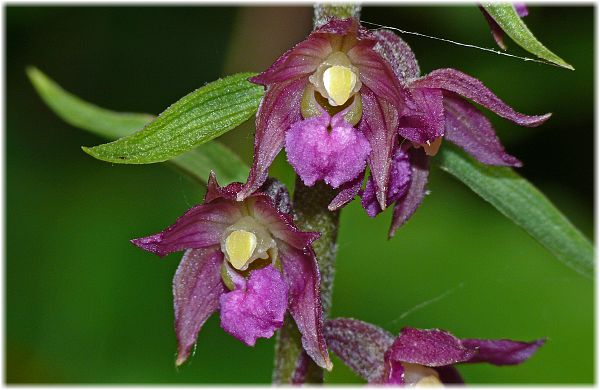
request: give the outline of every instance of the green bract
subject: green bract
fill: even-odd
[[[519,45],[531,53],[536,55],[541,58],[559,66],[572,70],[574,70],[574,68],[539,42],[520,17],[512,4],[508,3],[488,3],[483,6],[488,13],[510,38]]]
[[[29,78],[42,98],[55,113],[68,123],[107,139],[113,139],[127,136],[134,132],[142,129],[156,118],[154,115],[134,113],[120,113],[104,109],[84,101],[66,91],[36,68],[31,67],[26,70]],[[248,173],[248,167],[240,158],[229,149],[220,143],[213,141],[199,146],[168,161],[174,167],[205,184],[211,170],[215,171],[222,183],[245,180]]]
[[[217,80],[187,95],[169,107],[153,121],[140,131],[110,143],[82,149],[87,153],[100,160],[116,163],[135,164],[145,164],[165,161],[192,149],[240,125],[255,114],[263,94],[263,87],[251,83],[247,80],[254,73],[241,73]]]
[[[451,174],[464,183],[472,190],[491,204],[509,219],[524,229],[561,261],[571,268],[588,277],[592,278],[594,274],[594,251],[591,243],[541,192],[525,179],[508,167],[488,166],[478,162],[462,151],[450,145],[446,145],[440,151],[439,156],[435,160],[441,169]]]

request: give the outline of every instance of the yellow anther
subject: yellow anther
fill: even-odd
[[[349,68],[345,66],[335,65],[326,69],[323,75],[323,85],[329,96],[329,100],[330,104],[338,106],[343,105],[350,97],[356,85],[357,77],[355,73]]]
[[[244,230],[235,230],[229,234],[225,241],[225,247],[229,261],[233,267],[239,270],[245,269],[247,265],[247,261],[251,258],[257,245],[257,239],[255,234]]]
[[[415,385],[415,387],[443,387],[442,383],[437,376],[433,375],[432,375],[421,378]]]

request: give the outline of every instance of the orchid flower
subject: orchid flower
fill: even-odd
[[[379,45],[375,48],[390,63],[404,91],[406,105],[401,115],[397,129],[399,137],[394,146],[389,172],[386,202],[382,207],[378,193],[377,182],[371,177],[362,193],[362,205],[370,216],[374,216],[395,202],[393,217],[389,235],[393,236],[395,230],[407,221],[425,197],[428,177],[428,157],[436,154],[444,138],[460,147],[483,164],[520,167],[522,162],[506,153],[489,120],[474,106],[469,103],[467,99],[488,109],[500,116],[522,126],[529,127],[539,126],[548,119],[550,115],[531,116],[518,113],[500,99],[478,80],[455,69],[437,69],[422,77],[414,53],[404,41],[391,31],[381,30],[373,33],[379,38]]]
[[[302,343],[306,353],[320,366],[331,370],[331,366],[323,333],[323,316],[319,292],[320,274],[311,243],[319,237],[318,233],[299,231],[293,223],[287,190],[281,185],[272,184],[263,188],[263,192],[255,192],[242,201],[235,200],[242,184],[233,183],[225,187],[218,186],[215,176],[211,174],[203,204],[192,207],[171,226],[159,233],[131,241],[137,246],[162,257],[173,252],[186,250],[173,280],[175,327],[178,343],[177,366],[188,358],[203,324],[213,312],[220,310],[221,328],[248,345],[253,347],[258,337],[269,338],[283,325],[286,310],[293,317],[302,336]]]
[[[545,339],[541,339],[530,342],[523,342],[504,339],[459,339],[446,331],[438,329],[419,329],[408,327],[403,328],[397,337],[377,326],[353,319],[337,318],[326,322],[325,333],[329,347],[351,369],[371,384],[434,385],[464,383],[455,365],[461,363],[488,363],[499,366],[520,364],[532,356],[540,346],[544,345]]]
[[[367,163],[378,189],[377,195],[381,204],[385,204],[393,146],[396,142],[399,113],[404,104],[402,87],[389,62],[375,50],[378,40],[376,35],[363,28],[354,18],[344,20],[334,19],[314,31],[303,41],[281,56],[269,69],[249,80],[267,87],[257,115],[254,160],[249,177],[238,197],[240,201],[257,189],[267,177],[269,167],[278,153],[285,146],[289,162],[306,185],[311,186],[317,181],[322,180],[341,191],[330,207],[336,208],[352,199],[362,184]]]

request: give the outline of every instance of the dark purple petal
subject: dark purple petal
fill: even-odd
[[[219,299],[226,289],[222,282],[220,274],[220,268],[223,260],[223,256],[217,245],[210,248],[188,250],[184,255],[174,276],[173,285],[175,320],[175,327],[178,343],[178,352],[176,364],[180,365],[188,358],[192,348],[196,342],[198,333],[204,323],[212,313],[219,308]]]
[[[358,127],[366,137],[371,147],[371,152],[369,156],[369,164],[376,189],[376,197],[382,209],[386,208],[386,199],[388,188],[390,168],[393,151],[397,135],[398,121],[398,114],[394,106],[384,99],[376,96],[370,89],[363,86],[361,90],[361,94],[363,106],[363,117],[359,123]]]
[[[249,346],[254,346],[258,337],[269,338],[282,326],[287,306],[288,298],[287,286],[281,273],[270,264],[266,267],[251,271],[247,282],[242,278],[235,280],[235,290],[222,295],[220,299],[220,310],[221,326],[224,330]]]
[[[528,9],[525,3],[519,2],[514,2],[513,5],[518,15],[522,18],[528,16]]]
[[[359,68],[359,79],[363,84],[363,88],[366,87],[372,91],[380,98],[384,98],[389,102],[396,105],[403,104],[403,89],[389,62],[373,49],[373,44],[365,41],[359,43],[347,52],[348,57],[353,65]],[[365,108],[363,112],[368,112]]]
[[[384,357],[385,353],[394,342],[394,337],[390,333],[379,327],[358,320],[347,318],[339,318],[328,320],[325,325],[325,334],[328,345],[331,349],[347,366],[370,383],[382,383],[385,369],[384,364]]]
[[[390,349],[390,359],[395,361],[413,363],[431,367],[445,366],[461,362],[469,361],[476,353],[475,349],[465,347],[458,338],[447,332],[439,329],[428,329],[424,330],[407,327],[404,327],[401,332]]]
[[[344,35],[352,33],[356,34],[359,26],[355,19],[351,18],[343,19],[337,19],[337,18],[329,21],[325,24],[321,26],[311,34],[325,34]]]
[[[302,76],[307,76],[315,71],[320,63],[325,60],[332,50],[328,37],[324,34],[312,33],[303,41],[299,43],[285,53],[274,62],[267,70],[256,76],[250,79],[251,82],[265,86],[270,84],[284,81]]]
[[[240,210],[236,204],[225,200],[220,200],[208,204],[198,205],[191,208],[172,225],[163,231],[151,236],[130,240],[134,245],[162,257],[170,253],[187,249],[205,248],[219,243],[224,229],[242,217]]]
[[[459,94],[485,107],[500,116],[522,126],[531,127],[539,126],[547,120],[551,114],[547,114],[539,116],[529,116],[517,112],[501,100],[478,80],[459,71],[454,69],[438,69],[421,78],[416,80],[411,83],[411,88],[438,88]]]
[[[331,370],[332,364],[329,358],[326,341],[323,332],[323,315],[320,296],[320,275],[314,252],[310,247],[303,251],[292,247],[278,240],[278,247],[285,278],[289,288],[289,310],[302,336],[302,345],[307,354],[321,367]]]
[[[327,208],[331,211],[334,211],[342,207],[354,199],[358,194],[361,188],[364,177],[365,172],[363,170],[356,179],[353,180],[342,185],[338,193],[330,203]]]
[[[388,236],[390,238],[394,235],[396,230],[405,223],[414,213],[423,200],[427,192],[426,185],[428,180],[429,166],[429,159],[422,148],[409,148],[407,152],[410,158],[411,172],[411,180],[405,196],[397,201],[395,205],[391,224]]]
[[[445,384],[464,384],[464,381],[458,370],[454,366],[448,365],[450,366],[443,366],[434,368],[437,372],[439,376],[440,381]]]
[[[268,87],[257,114],[254,153],[254,158],[249,177],[242,189],[237,195],[237,200],[242,200],[258,189],[266,180],[269,168],[276,156],[283,147],[286,132],[290,125],[301,120],[300,103],[304,88],[308,81],[308,76],[284,82],[273,84]]]
[[[300,121],[292,125],[286,135],[286,149],[288,160],[307,187],[314,185],[316,181],[323,180],[334,188],[354,179],[365,169],[367,157],[370,151],[370,146],[365,136],[343,120],[344,110],[330,119],[329,115],[325,112],[320,116]]]
[[[377,38],[377,44],[373,49],[378,53],[390,64],[397,78],[403,83],[411,79],[419,77],[420,71],[415,55],[406,42],[393,32],[389,30],[384,29],[371,32]]]
[[[241,189],[242,187],[241,183],[234,182],[224,187],[220,187],[217,181],[215,173],[211,170],[207,184],[207,189],[204,200],[204,204],[211,202],[216,199],[223,198],[232,201],[236,201],[237,194]]]
[[[477,350],[477,352],[467,363],[485,362],[496,365],[516,365],[521,363],[529,358],[545,343],[546,339],[541,339],[530,342],[523,342],[504,339],[462,339],[462,344],[468,348]]]
[[[389,187],[387,195],[387,202],[386,207],[405,196],[409,188],[412,169],[410,163],[408,153],[403,150],[398,146],[394,153],[391,166],[390,173]],[[382,211],[381,207],[377,201],[375,191],[375,185],[371,176],[367,182],[365,189],[362,194],[361,199],[362,206],[370,217],[374,217]]]
[[[493,18],[485,9],[483,6],[479,6],[480,9],[490,28],[493,37],[496,42],[501,49],[506,50],[507,48],[504,42],[504,32],[502,29]]]
[[[409,140],[419,144],[424,144],[429,141],[432,142],[436,139],[444,135],[444,115],[443,96],[441,90],[437,89],[423,88],[410,88],[410,99],[406,99],[408,104],[404,115],[400,118],[398,131],[401,136]]]
[[[490,165],[510,166],[519,167],[522,165],[520,161],[514,157],[506,153],[497,136],[489,120],[476,108],[456,95],[451,93],[445,93],[444,104],[446,112],[446,134],[445,138],[459,146],[482,163]]]
[[[405,371],[404,367],[401,362],[395,361],[389,357],[393,351],[387,350],[384,356],[384,371],[382,376],[378,383],[393,385],[403,385],[405,382]]]
[[[321,233],[313,232],[304,232],[297,229],[293,222],[291,215],[279,212],[274,206],[271,199],[265,196],[254,196],[250,207],[251,212],[258,222],[268,229],[275,238],[285,242],[295,248],[302,249],[309,247],[311,243],[319,237]]]

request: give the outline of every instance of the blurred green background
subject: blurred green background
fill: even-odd
[[[36,65],[72,93],[113,110],[158,113],[185,94],[227,72],[264,69],[284,50],[302,39],[311,29],[311,8],[129,7],[36,7],[8,6],[5,13],[6,43],[6,299],[5,370],[8,383],[269,383],[275,340],[260,340],[253,350],[221,331],[217,316],[210,319],[200,334],[194,358],[178,371],[174,366],[175,338],[172,323],[171,280],[180,255],[160,259],[133,247],[127,240],[159,231],[201,198],[203,190],[166,166],[121,166],[95,161],[79,148],[104,141],[64,123],[41,102],[25,77],[25,66]],[[460,369],[469,383],[592,383],[594,379],[594,282],[574,273],[460,183],[438,170],[432,171],[430,194],[414,217],[390,242],[385,239],[391,212],[370,220],[355,201],[342,213],[333,315],[360,318],[396,332],[403,326],[446,328],[460,337],[531,339],[548,336],[548,343],[529,361],[518,367],[464,366]],[[594,9],[582,7],[531,7],[527,23],[543,42],[577,68],[573,71],[522,61],[413,36],[404,37],[414,50],[424,73],[442,67],[455,67],[477,77],[519,111],[534,114],[553,112],[553,118],[539,129],[520,128],[496,117],[492,119],[507,149],[526,163],[520,172],[542,189],[589,238],[593,237],[594,43]],[[487,47],[494,46],[488,27],[476,6],[363,8],[362,19]],[[250,122],[222,138],[250,163],[254,126]],[[337,358],[334,371],[325,377],[329,383],[361,383]],[[271,172],[291,185],[294,176],[281,155]],[[508,39],[510,53],[526,54]],[[417,310],[411,308],[442,296]]]

